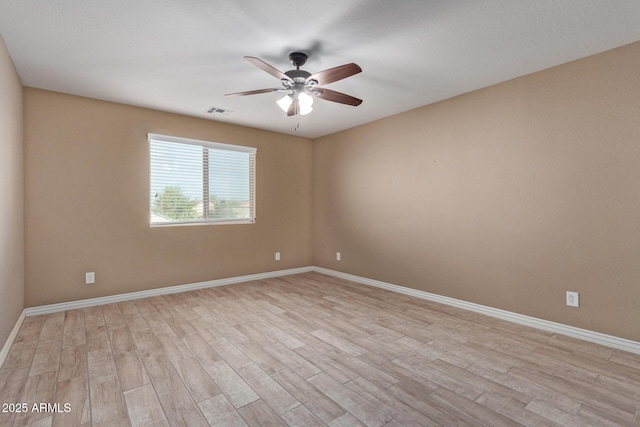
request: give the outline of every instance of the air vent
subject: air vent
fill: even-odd
[[[232,111],[232,110],[215,107],[211,106],[213,107],[209,108],[206,112],[209,114],[218,114],[229,115]]]

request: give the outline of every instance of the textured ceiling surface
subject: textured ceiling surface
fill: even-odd
[[[640,2],[636,0],[547,0],[525,1],[501,0],[277,0],[245,0],[227,1],[195,0],[0,0],[0,30],[23,85],[315,138],[640,40]],[[288,117],[275,103],[282,95],[273,93],[231,98],[223,94],[281,86],[278,80],[242,59],[245,55],[258,57],[284,72],[291,69],[287,54],[297,50],[310,54],[304,69],[313,72],[355,61],[364,72],[325,87],[364,99],[358,108],[316,99],[311,115]],[[205,113],[213,106],[233,111],[227,115]]]

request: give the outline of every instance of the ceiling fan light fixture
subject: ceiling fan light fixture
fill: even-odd
[[[288,112],[290,106],[294,98],[298,98],[299,112],[300,115],[304,115],[308,114],[313,110],[312,106],[313,102],[313,98],[309,95],[303,92],[296,94],[290,94],[286,95],[277,101],[278,106],[285,112]]]

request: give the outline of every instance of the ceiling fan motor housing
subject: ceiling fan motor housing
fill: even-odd
[[[312,74],[304,70],[296,69],[294,70],[290,70],[284,73],[288,77],[292,80],[293,84],[289,82],[285,82],[283,78],[283,86],[288,89],[292,89],[296,92],[302,92],[304,89],[307,82],[307,78]],[[294,62],[292,59],[292,63]]]
[[[307,79],[307,78],[312,74],[307,71],[303,70],[296,69],[298,70],[290,70],[284,73],[286,75],[296,82],[300,79],[303,81]]]

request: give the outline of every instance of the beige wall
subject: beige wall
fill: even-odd
[[[640,341],[640,73],[640,42],[621,48],[491,87],[316,140],[314,144],[313,207],[313,258],[316,265],[434,293]],[[580,291],[581,308],[565,307],[566,290]],[[335,261],[335,251],[342,251],[342,262]]]
[[[2,38],[0,37],[0,204],[0,349],[5,342],[24,307],[24,226],[23,181],[23,101],[22,86]]]
[[[25,183],[26,307],[55,303],[310,265],[311,261],[311,186],[312,140],[216,122],[29,88],[25,88]],[[257,147],[257,223],[250,225],[216,225],[149,228],[149,161],[147,132]],[[84,285],[84,273],[95,270],[97,284]],[[282,252],[282,261],[274,262],[274,251]]]

